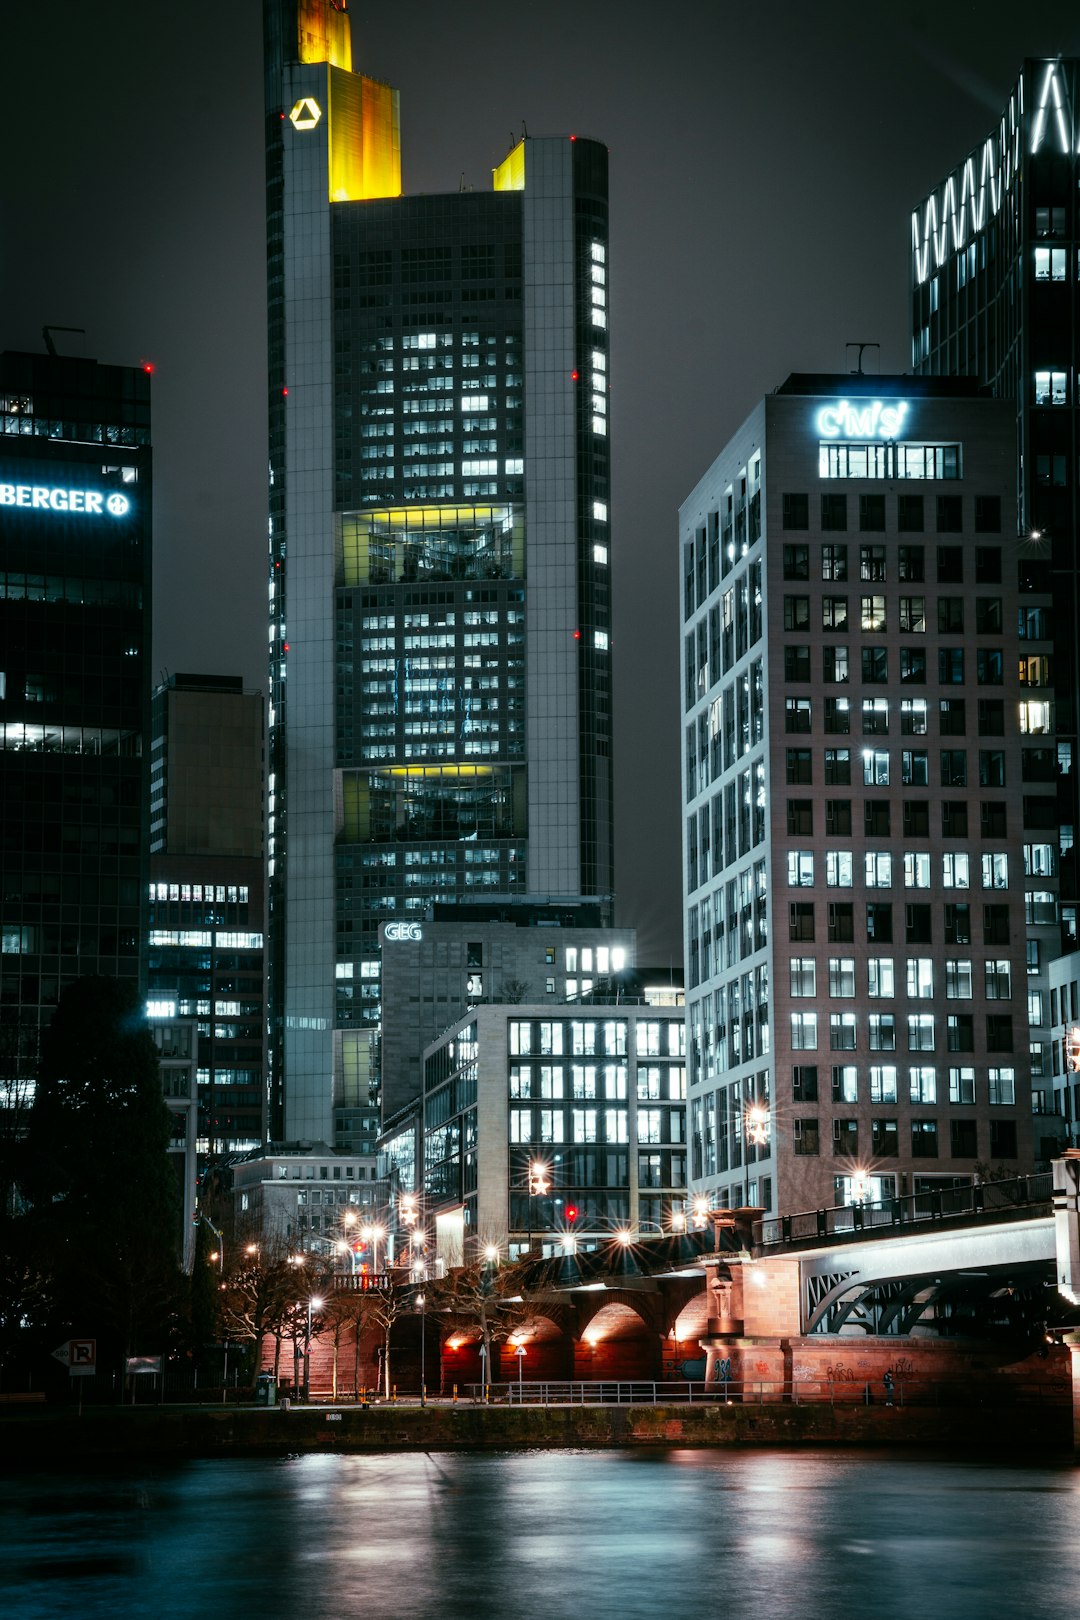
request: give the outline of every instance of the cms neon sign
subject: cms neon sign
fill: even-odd
[[[907,402],[899,401],[892,404],[879,400],[857,405],[844,400],[821,408],[816,417],[817,431],[825,439],[849,438],[862,440],[876,438],[891,440],[900,436],[908,410]]]
[[[422,940],[422,928],[419,923],[411,922],[390,922],[384,926],[384,937],[386,941],[403,942],[418,942]]]
[[[127,495],[85,489],[0,482],[0,507],[13,507],[33,510],[95,516],[123,517],[130,511],[131,503]]]

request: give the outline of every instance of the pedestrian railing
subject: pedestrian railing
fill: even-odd
[[[1072,1396],[1066,1382],[1003,1380],[993,1383],[895,1378],[891,1398],[882,1381],[816,1379],[694,1382],[690,1381],[556,1381],[530,1382],[465,1386],[466,1398],[479,1402],[485,1400],[517,1405],[671,1405],[688,1404],[757,1405],[772,1404],[889,1405],[922,1407],[1068,1405]]]
[[[1037,1207],[1050,1208],[1053,1189],[1052,1173],[1042,1173],[1000,1181],[984,1182],[882,1200],[807,1211],[763,1220],[755,1224],[755,1232],[762,1247],[834,1238],[946,1220],[997,1218],[1019,1211],[1033,1212]]]

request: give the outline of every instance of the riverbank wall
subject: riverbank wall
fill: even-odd
[[[9,1468],[135,1458],[285,1455],[308,1452],[507,1450],[522,1448],[631,1448],[635,1447],[908,1448],[955,1453],[1070,1455],[1073,1447],[1072,1416],[1068,1407],[979,1405],[953,1408],[822,1405],[581,1406],[489,1407],[462,1404],[281,1408],[86,1408],[82,1414],[36,1409],[0,1414],[0,1446]]]

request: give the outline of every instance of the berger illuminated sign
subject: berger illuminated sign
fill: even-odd
[[[401,942],[420,942],[423,936],[421,924],[414,922],[390,922],[384,926],[384,939],[388,941]]]
[[[131,501],[126,495],[96,490],[0,482],[0,507],[13,507],[41,511],[60,512],[81,515],[123,517],[130,511]]]
[[[877,438],[892,441],[900,436],[908,409],[907,402],[887,403],[878,399],[867,403],[854,404],[846,400],[841,400],[834,404],[819,409],[816,420],[818,432],[825,439],[847,438],[863,440]]]

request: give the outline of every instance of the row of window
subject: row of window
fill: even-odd
[[[892,832],[892,807],[888,799],[863,800],[862,833],[869,838],[890,837]],[[906,799],[902,801],[902,830],[905,837],[930,837],[931,808],[929,799]],[[854,830],[851,799],[825,799],[824,804],[824,832],[827,837],[851,836]],[[978,827],[981,838],[999,838],[1008,834],[1006,801],[983,801],[978,804]],[[789,837],[813,837],[815,801],[808,799],[787,799],[787,830]],[[941,800],[941,835],[946,838],[969,837],[968,801]],[[1023,803],[1025,826],[1050,828],[1056,825],[1055,800],[1047,796],[1025,796]],[[1049,875],[1054,869],[1050,844],[1025,844],[1025,872]],[[942,876],[946,887],[969,887],[968,855],[945,855]],[[904,784],[927,785],[927,758],[904,755]],[[914,881],[909,886],[926,887],[926,883]],[[705,847],[710,840],[703,827]],[[950,775],[948,785],[958,785]]]
[[[566,1068],[559,1064],[511,1064],[509,1076],[509,1096],[515,1100],[560,1100],[565,1097],[577,1100],[626,1100],[628,1093],[627,1067],[623,1064],[573,1064]],[[636,1094],[639,1101],[685,1101],[685,1071],[681,1065],[638,1065]]]
[[[893,498],[881,494],[863,494],[858,497],[858,528],[864,532],[885,532]],[[895,514],[897,531],[903,533],[925,533],[925,498],[921,495],[900,495],[896,497]],[[940,533],[962,533],[964,528],[964,496],[939,494],[934,507],[936,531]],[[820,495],[820,528],[824,531],[847,531],[849,507],[847,494],[829,492]],[[999,496],[973,496],[972,518],[975,533],[1001,533],[1001,500]],[[782,525],[785,530],[809,530],[809,494],[800,492],[785,492],[782,497]],[[878,447],[860,446],[830,446],[830,452],[844,450],[860,452],[878,448],[883,457],[887,446]],[[865,473],[858,475],[831,473],[822,476],[875,476]]]
[[[1021,749],[1021,780],[1025,783],[1056,783],[1058,773],[1058,754],[1054,747],[1035,747]],[[938,754],[939,778],[941,786],[966,786],[968,781],[967,749],[939,749]],[[891,769],[889,748],[874,747],[856,751],[862,760],[863,785],[889,785]],[[794,746],[786,750],[785,775],[788,786],[813,783],[813,749]],[[824,778],[826,785],[852,785],[851,749],[847,748],[824,749]],[[1004,786],[1006,763],[1004,750],[978,750],[978,779],[981,786]],[[1001,735],[1004,729],[1004,706],[999,700],[980,700],[978,706],[978,730],[985,735]],[[901,750],[901,782],[917,786],[924,774],[927,750]],[[926,731],[927,706],[925,700],[915,700],[915,709],[906,704],[901,708],[901,731],[920,735]],[[957,699],[940,705],[940,715],[950,723],[941,730],[948,735],[966,728],[954,726]]]
[[[1011,943],[1010,909],[1008,904],[987,904],[982,907],[982,943],[988,946]],[[854,904],[831,901],[827,906],[827,942],[832,943],[854,943]],[[811,902],[793,902],[789,904],[788,935],[790,943],[806,943],[815,941],[815,905]],[[872,902],[866,905],[866,937],[868,942],[893,942],[892,905]],[[968,944],[972,942],[971,906],[965,903],[947,905],[947,943]],[[1037,942],[1029,942],[1029,971],[1036,972],[1039,966]],[[717,938],[724,932],[719,909],[717,905]],[[707,916],[708,903],[703,908]]]
[[[927,700],[881,697],[851,698],[826,696],[819,700],[822,729],[828,735],[851,735],[853,713],[861,717],[861,735],[888,735],[893,712],[899,711],[901,733],[926,734],[928,710]],[[1053,730],[1054,700],[1044,697],[1019,699],[1015,712],[1021,736],[1043,736]],[[789,733],[808,734],[814,730],[814,701],[811,697],[785,697],[785,730]],[[964,700],[941,699],[937,705],[940,735],[962,735],[968,731]],[[938,675],[940,684],[963,684],[965,679],[964,649],[939,649]],[[979,731],[992,735],[1005,735],[1005,700],[979,700]],[[1039,681],[1050,673],[1047,659],[1024,660],[1024,672]],[[992,656],[977,666],[985,684],[997,684],[997,661]]]
[[[888,888],[893,885],[894,873],[899,881],[902,860],[904,888],[927,889],[933,887],[932,858],[929,852],[905,851],[902,857],[889,851],[866,851],[860,860],[853,851],[828,851],[824,857],[825,883],[827,887],[852,888],[856,871],[861,864],[863,880],[867,888]],[[1008,889],[1009,884],[1009,857],[1007,852],[985,852],[979,858],[981,888],[988,890]],[[808,850],[788,850],[787,855],[787,879],[789,887],[813,887],[815,882],[815,852]],[[948,887],[968,887],[970,879],[970,859],[966,853],[943,855],[943,880]]]
[[[933,957],[912,957],[905,962],[906,994],[912,1000],[933,1000],[935,993],[935,978],[939,989],[944,985],[946,999],[973,999],[977,964],[970,959],[947,959],[936,964]],[[866,995],[872,999],[892,999],[896,994],[895,959],[891,957],[871,957],[866,963]],[[827,959],[828,995],[834,999],[853,998],[857,995],[856,958],[835,956]],[[793,999],[816,998],[818,991],[817,959],[811,955],[789,958],[789,993]],[[986,999],[1012,999],[1012,969],[1010,959],[992,959],[983,962],[983,992]]]
[[[871,1013],[863,1016],[868,1051],[897,1051],[898,1017],[892,1013]],[[813,1051],[819,1048],[819,1023],[823,1033],[825,1015],[807,1011],[790,1013],[790,1047],[792,1051]],[[829,1049],[835,1051],[854,1051],[858,1049],[859,1015],[852,1012],[828,1014]],[[1011,1014],[985,1014],[985,1050],[992,1052],[1010,1052],[1014,1050],[1013,1019]],[[908,1051],[934,1051],[936,1042],[934,1016],[929,1014],[914,1014],[907,1017]],[[946,1051],[974,1051],[974,1015],[950,1015],[946,1021]]]
[[[949,1067],[939,1096],[938,1069],[933,1065],[920,1064],[907,1067],[906,1097],[915,1106],[935,1105],[947,1096],[951,1105],[974,1106],[977,1097],[975,1068],[967,1065]],[[854,1104],[859,1102],[861,1084],[870,1103],[901,1101],[899,1071],[895,1065],[871,1065],[862,1078],[857,1064],[831,1065],[831,1098],[835,1104]],[[993,1105],[1014,1106],[1016,1098],[1016,1072],[1013,1066],[988,1066],[985,1073],[986,1100]],[[792,1098],[795,1103],[811,1103],[819,1100],[819,1066],[802,1064],[792,1068]],[[824,1097],[824,1081],[822,1077],[820,1088]]]
[[[509,1138],[511,1145],[577,1143],[627,1144],[631,1141],[630,1118],[627,1108],[609,1107],[602,1108],[573,1106],[567,1108],[511,1107],[509,1113]],[[685,1133],[685,1111],[681,1108],[639,1108],[636,1112],[635,1140],[649,1143],[682,1143]]]
[[[509,1048],[511,1056],[548,1055],[626,1055],[628,1047],[628,1025],[626,1020],[571,1020],[511,1020],[508,1026]],[[639,1056],[665,1052],[671,1056],[682,1056],[684,1052],[684,1025],[681,1017],[668,1020],[642,1020],[636,1024],[635,1046]]]
[[[948,1156],[954,1159],[976,1159],[979,1155],[979,1123],[972,1119],[949,1120]],[[896,1119],[875,1118],[870,1121],[870,1152],[875,1160],[899,1157],[899,1123]],[[989,1122],[989,1156],[993,1162],[1018,1157],[1016,1122],[1000,1118]],[[937,1119],[910,1121],[910,1154],[912,1158],[935,1158],[939,1156],[939,1133]],[[821,1152],[820,1126],[817,1117],[803,1117],[792,1121],[793,1150],[796,1155],[815,1156]],[[832,1122],[832,1151],[835,1156],[857,1158],[859,1154],[859,1128],[857,1120],[835,1118]]]

